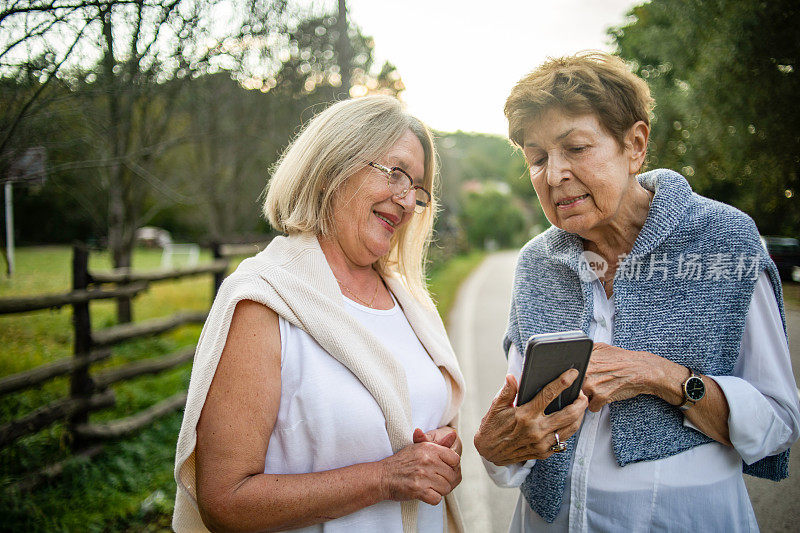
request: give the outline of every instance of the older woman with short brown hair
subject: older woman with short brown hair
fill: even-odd
[[[639,174],[647,156],[652,100],[646,82],[631,73],[620,59],[601,53],[584,53],[547,61],[513,87],[505,108],[511,140],[523,151],[540,204],[552,227],[529,242],[519,254],[505,343],[510,372],[476,434],[475,444],[495,482],[522,490],[511,525],[511,531],[637,531],[666,530],[753,531],[758,529],[741,473],[778,480],[788,475],[788,447],[800,436],[800,408],[788,353],[780,281],[751,218],[736,209],[693,193],[684,176],[662,169]],[[544,408],[577,377],[577,371],[568,371],[528,403],[517,408],[514,403],[526,342],[531,335],[581,329],[595,342],[580,398],[560,411],[545,416]]]

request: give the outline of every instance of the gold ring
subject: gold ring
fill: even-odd
[[[562,442],[557,432],[554,432],[555,440],[556,438],[556,443],[548,449],[553,452],[562,452],[566,449],[567,445],[566,442]]]

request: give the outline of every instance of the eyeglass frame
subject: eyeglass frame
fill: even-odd
[[[421,214],[430,204],[432,197],[429,191],[422,186],[418,185],[414,185],[414,181],[410,176],[403,168],[396,166],[391,168],[375,162],[369,162],[368,165],[380,171],[386,175],[387,179],[387,187],[391,189],[392,185],[391,181],[392,177],[392,173],[396,170],[400,172],[408,178],[410,185],[410,187],[404,190],[402,194],[393,194],[393,196],[400,199],[404,199],[411,190],[421,190],[428,196],[429,200],[423,205],[420,204],[415,195],[414,213]]]

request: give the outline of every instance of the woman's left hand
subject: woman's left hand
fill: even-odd
[[[597,342],[594,346],[582,389],[589,399],[588,408],[595,413],[608,403],[634,397],[640,394],[654,395],[676,407],[683,402],[682,384],[689,377],[689,370],[685,367],[649,352],[628,350]],[[683,414],[703,433],[725,445],[731,446],[728,424],[729,408],[724,393],[717,383],[709,377],[705,377],[706,393],[702,401]]]
[[[413,443],[430,442],[451,449],[461,456],[462,452],[462,443],[460,438],[455,429],[449,426],[443,426],[426,433],[419,428],[415,429],[413,435]],[[460,484],[461,480],[461,468],[460,463],[454,468],[456,475],[456,485]]]
[[[672,364],[668,360],[648,352],[628,350],[598,342],[594,345],[582,389],[589,399],[588,409],[596,413],[605,405],[613,402],[631,398],[641,394],[658,394],[653,385],[665,363]]]
[[[417,427],[413,434],[413,443],[426,442],[431,442],[452,449],[460,456],[462,452],[462,442],[455,429],[449,426],[443,426],[426,433]]]

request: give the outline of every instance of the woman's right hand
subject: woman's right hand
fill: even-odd
[[[418,442],[407,446],[395,454],[379,462],[382,468],[381,483],[384,493],[384,499],[399,501],[416,499],[432,505],[437,505],[445,495],[449,494],[461,481],[460,466],[460,457],[453,449],[431,442]]]
[[[569,387],[578,376],[577,370],[570,369],[546,386],[529,402],[519,407],[514,406],[518,385],[513,375],[507,375],[504,386],[492,403],[487,413],[483,418],[474,438],[474,444],[480,455],[498,466],[504,466],[533,459],[545,459],[554,453],[550,449],[556,442],[554,433],[558,432],[561,441],[565,441],[580,428],[588,402],[587,397],[581,392],[578,398],[570,405],[550,415],[545,415],[544,410],[561,392]]]

